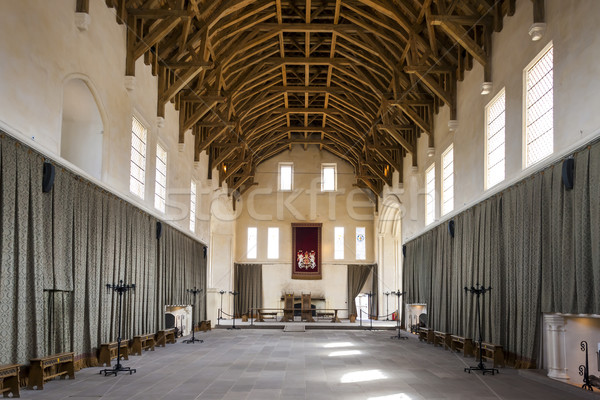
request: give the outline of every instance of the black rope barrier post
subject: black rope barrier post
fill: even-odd
[[[195,287],[192,289],[187,289],[187,292],[192,294],[193,296],[192,320],[192,337],[189,339],[183,341],[183,343],[189,344],[191,343],[192,344],[196,342],[203,343],[203,340],[195,338],[195,328],[194,317],[196,301],[196,295],[201,292],[202,292],[202,289],[198,289]]]
[[[390,292],[384,292],[384,294],[386,297],[386,321],[390,320],[389,319],[389,298]]]
[[[373,295],[373,293],[371,291],[367,293],[364,295],[368,296],[368,302],[367,311],[367,315],[370,321],[370,325],[368,329],[367,327],[366,330],[371,330],[371,332],[373,328],[372,323],[373,320],[372,319],[373,316],[371,314],[371,298]]]
[[[124,284],[122,279],[117,285],[113,284],[106,284],[107,292],[112,291],[118,293],[118,326],[117,349],[117,364],[113,368],[109,369],[104,369],[100,371],[100,374],[104,373],[106,376],[114,374],[116,378],[118,372],[129,372],[130,375],[136,373],[136,369],[134,369],[127,367],[123,367],[121,363],[121,353],[120,349],[121,339],[122,298],[123,294],[131,290],[134,291],[135,289],[135,284]]]
[[[397,313],[396,317],[397,323],[397,335],[392,336],[389,338],[394,339],[405,340],[409,338],[401,335],[400,318],[400,298],[407,292],[400,292],[398,289],[397,291],[393,291],[389,293],[397,296]]]
[[[465,292],[466,294],[471,293],[471,295],[476,295],[476,309],[478,324],[478,332],[479,336],[478,340],[479,346],[479,363],[477,366],[464,368],[465,372],[471,373],[471,371],[482,371],[482,374],[490,373],[494,376],[494,373],[499,373],[499,370],[495,368],[487,368],[483,362],[482,337],[481,320],[480,303],[480,297],[485,294],[491,291],[491,287],[486,288],[482,286],[477,283],[475,287],[471,286],[471,288],[464,287]]]
[[[585,352],[585,365],[579,365],[579,375],[583,377],[583,383],[582,388],[590,391],[594,391],[590,383],[589,373],[588,350],[588,345],[587,341],[581,341],[580,346],[581,350]]]
[[[230,330],[234,330],[241,329],[241,328],[235,326],[236,320],[236,296],[239,295],[239,292],[235,291],[230,291],[229,294],[233,295],[234,307],[234,312],[232,317],[233,321],[233,323],[232,327],[226,329]]]
[[[217,325],[220,326],[220,321],[222,318],[222,309],[223,295],[225,292],[224,290],[220,290],[218,293],[220,294],[220,306],[218,316],[218,321]]]

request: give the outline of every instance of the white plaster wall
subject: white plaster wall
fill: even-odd
[[[129,93],[125,88],[125,47],[126,27],[116,23],[115,10],[108,8],[103,0],[90,0],[91,23],[87,31],[79,31],[75,25],[75,1],[48,2],[36,0],[0,1],[0,127],[44,153],[62,162],[83,175],[94,178],[60,157],[63,92],[64,83],[74,77],[84,80],[89,87],[100,110],[104,131],[101,180],[91,179],[140,207],[206,243],[209,239],[209,204],[197,200],[197,214],[206,216],[197,221],[195,233],[189,231],[190,179],[196,179],[199,187],[206,186],[207,156],[203,155],[197,169],[193,165],[193,140],[188,133],[183,151],[178,151],[178,113],[171,104],[167,104],[164,128],[158,128],[156,115],[157,81],[141,58],[136,63],[135,89]],[[129,172],[132,114],[140,119],[148,129],[145,200],[141,200],[129,193]],[[167,212],[163,214],[154,209],[155,156],[157,142],[161,143],[168,152],[167,191]]]
[[[291,263],[291,222],[315,222],[322,223],[322,253],[321,260],[323,264],[370,263],[374,260],[373,237],[374,205],[361,189],[354,187],[355,180],[352,166],[325,151],[320,152],[316,146],[309,146],[305,152],[301,146],[294,146],[292,151],[287,151],[257,166],[255,181],[258,185],[246,192],[236,206],[239,216],[236,220],[236,236],[238,244],[235,258],[237,262],[276,263],[287,262]],[[333,193],[321,193],[320,188],[321,163],[337,163],[337,180],[338,190]],[[278,162],[294,162],[294,192],[277,192]],[[279,227],[280,244],[278,260],[267,260],[267,227]],[[247,229],[250,225],[258,227],[258,255],[256,260],[249,260],[246,256],[246,245]],[[355,257],[355,227],[366,227],[367,256],[365,260],[357,261]],[[335,260],[333,244],[334,227],[343,226],[345,230],[344,260]]]
[[[102,171],[102,147],[103,143],[102,126],[93,126],[88,123],[84,123],[73,121],[67,121],[63,120],[62,124],[61,147],[61,155],[97,179],[101,179]]]
[[[487,95],[480,95],[484,69],[475,61],[472,71],[465,72],[465,80],[458,83],[457,118],[459,122],[459,129],[452,134],[448,128],[449,113],[447,107],[442,107],[435,119],[435,156],[427,158],[427,138],[424,134],[418,142],[418,171],[411,171],[410,156],[405,159],[404,194],[401,198],[407,209],[403,219],[403,240],[407,241],[428,229],[424,224],[424,172],[432,163],[436,163],[436,222],[446,220],[454,214],[563,156],[573,149],[600,134],[600,114],[596,111],[600,100],[600,62],[600,27],[597,22],[597,17],[600,13],[600,2],[593,0],[546,0],[547,31],[539,42],[531,41],[528,33],[533,13],[531,1],[517,1],[516,14],[511,17],[505,17],[503,31],[493,34],[492,57],[492,69],[493,91]],[[523,70],[551,40],[554,48],[554,155],[530,168],[523,170]],[[485,107],[503,87],[506,92],[506,176],[504,182],[489,190],[484,190]],[[445,216],[440,216],[441,168],[441,156],[450,143],[454,143],[455,211]]]
[[[294,146],[292,151],[286,151],[257,166],[255,182],[259,184],[246,192],[235,206],[237,211],[235,240],[236,244],[235,262],[263,263],[263,304],[267,307],[280,307],[280,298],[285,291],[302,292],[311,292],[314,297],[325,295],[328,306],[346,308],[347,284],[347,264],[366,264],[375,262],[374,205],[361,190],[353,186],[355,180],[352,166],[327,152],[320,152],[316,146],[309,146],[306,152],[301,146]],[[322,222],[322,253],[321,257],[323,276],[322,280],[291,280],[292,241],[291,222]],[[294,192],[277,192],[278,162],[294,162]],[[337,163],[337,193],[320,193],[321,163]],[[267,233],[269,227],[279,227],[279,258],[275,260],[267,259]],[[366,227],[367,260],[355,260],[355,231],[356,227]],[[345,227],[344,260],[334,260],[333,235],[336,226]],[[250,225],[258,228],[258,246],[256,259],[247,259],[247,229]]]

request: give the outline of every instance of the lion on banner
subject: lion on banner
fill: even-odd
[[[299,269],[316,269],[315,252],[314,250],[303,252],[302,250],[298,250],[297,257],[297,264]]]

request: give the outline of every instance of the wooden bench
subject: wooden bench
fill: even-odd
[[[134,336],[132,346],[132,355],[142,355],[142,350],[148,350],[154,351],[156,342],[154,334],[147,334],[143,335]]]
[[[19,394],[20,386],[19,382],[20,380],[19,372],[20,374],[20,365],[6,365],[0,366],[0,393],[2,393],[4,397],[9,397],[10,393],[14,399],[20,397],[20,392]]]
[[[444,349],[447,349],[451,347],[451,336],[449,333],[438,331],[434,331],[434,346],[439,346],[437,345],[444,347]]]
[[[493,362],[493,367],[505,367],[504,353],[502,346],[488,343],[482,342],[482,358],[487,361]],[[478,361],[479,358],[479,344],[477,341],[475,344],[475,356]]]
[[[111,366],[111,360],[118,358],[118,342],[113,342],[109,343],[100,344],[100,348],[98,360],[101,365]],[[128,340],[123,340],[125,341],[121,341],[120,348],[120,354],[122,358],[128,360],[128,353],[129,355],[128,346]]]
[[[163,330],[159,330],[156,336],[156,343],[155,341],[156,346],[165,347],[167,343],[176,344],[175,333],[174,327],[170,329]]]
[[[198,330],[201,331],[205,332],[211,330],[211,320],[204,320],[206,321],[201,321],[199,324]]]
[[[334,316],[334,312],[320,312],[318,310],[316,314],[318,320],[319,319],[328,319],[333,320]]]
[[[31,365],[29,375],[29,381],[28,388],[32,390],[35,386],[38,390],[43,390],[43,383],[56,377],[63,379],[67,376],[71,379],[75,379],[74,368],[74,353],[67,353],[57,354],[41,358],[31,359]]]
[[[277,320],[278,311],[267,310],[265,311],[258,309],[258,313],[257,322],[264,322],[264,318]]]
[[[420,327],[418,333],[419,341],[424,341],[427,343],[434,343],[434,332],[431,328]]]
[[[451,350],[457,352],[462,352],[464,357],[473,356],[473,349],[474,351],[473,340],[462,337],[454,335],[451,335]]]

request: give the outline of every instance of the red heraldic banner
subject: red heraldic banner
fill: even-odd
[[[322,279],[321,252],[321,223],[292,223],[292,279]]]

